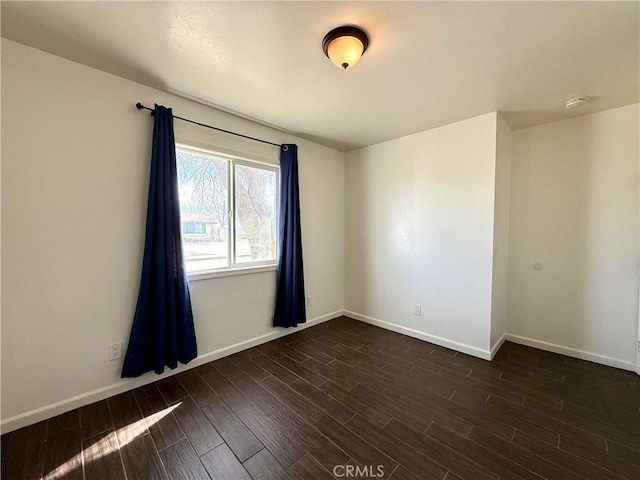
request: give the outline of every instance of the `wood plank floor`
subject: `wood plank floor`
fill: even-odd
[[[632,373],[505,342],[492,363],[342,317],[160,381],[2,436],[2,479],[231,479],[307,480],[341,478],[380,478],[396,480],[585,479],[640,480],[640,377]]]

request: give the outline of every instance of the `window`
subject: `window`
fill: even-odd
[[[278,223],[277,218],[277,199],[279,172],[277,167],[245,159],[178,144],[176,154],[184,253],[187,272],[194,274],[276,264]]]

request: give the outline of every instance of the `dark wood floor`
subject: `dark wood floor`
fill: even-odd
[[[143,387],[2,436],[2,479],[59,479],[245,479],[304,480],[346,478],[481,480],[486,479],[640,479],[640,379],[634,374],[506,342],[491,363],[342,317]]]

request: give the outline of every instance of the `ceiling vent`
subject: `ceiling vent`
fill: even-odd
[[[590,101],[589,97],[575,97],[577,98],[573,98],[566,101],[565,104],[566,109],[570,109],[577,108],[581,107],[585,105]]]

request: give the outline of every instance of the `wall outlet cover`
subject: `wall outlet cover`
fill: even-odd
[[[109,361],[113,361],[121,358],[122,356],[122,344],[123,343],[119,342],[117,343],[109,344],[108,347],[108,359]]]

